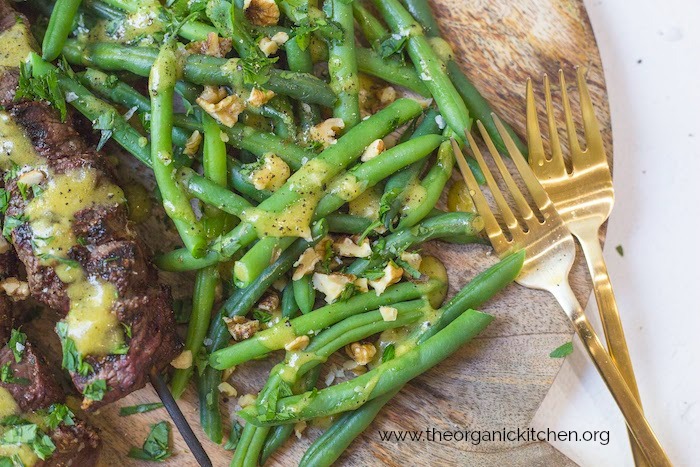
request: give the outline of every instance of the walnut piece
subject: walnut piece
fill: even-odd
[[[201,95],[196,100],[197,104],[220,123],[226,126],[231,127],[238,122],[238,117],[245,109],[245,103],[241,98],[234,94],[230,95],[225,95],[227,94],[224,88],[218,88],[218,90],[210,86],[206,86]]]
[[[183,153],[189,157],[194,157],[198,150],[203,140],[202,134],[196,129],[190,136],[186,142],[185,147]]]
[[[14,301],[19,301],[24,300],[28,298],[30,293],[28,283],[24,281],[22,281],[15,277],[10,277],[5,279],[0,282],[0,286],[7,295]]]
[[[307,248],[293,265],[296,268],[291,279],[295,281],[300,279],[307,274],[313,272],[316,264],[322,259],[318,252],[313,248]]]
[[[171,361],[171,366],[177,369],[187,369],[191,367],[193,362],[193,356],[191,350],[185,350],[179,354],[176,358]]]
[[[301,350],[305,349],[308,345],[310,340],[308,336],[303,335],[297,337],[293,340],[284,346],[285,350],[290,351],[294,351]]]
[[[342,293],[347,285],[353,283],[355,279],[355,276],[337,273],[328,274],[314,273],[312,280],[314,288],[325,295],[325,300],[327,303],[331,303],[337,299]]]
[[[369,144],[361,156],[361,161],[365,162],[375,158],[385,150],[385,144],[382,139],[378,139]]]
[[[270,26],[275,25],[278,23],[280,16],[280,11],[274,0],[250,0],[249,2],[246,0],[244,4],[245,11],[245,15],[252,24],[259,26]]]
[[[227,397],[236,397],[238,393],[236,389],[230,384],[229,383],[224,381],[218,385],[218,389],[220,393]]]
[[[292,173],[289,167],[278,155],[268,153],[263,156],[262,164],[250,174],[250,180],[256,189],[261,190],[266,190],[275,191],[282,187]]]
[[[247,101],[248,104],[255,107],[259,107],[263,105],[269,101],[276,94],[272,91],[266,90],[262,90],[254,87],[251,91]]]
[[[231,318],[225,317],[223,318],[231,335],[235,341],[241,341],[251,337],[260,329],[260,323],[256,320],[250,320],[241,316],[235,316]]]
[[[354,242],[348,237],[343,237],[343,238],[333,243],[333,250],[339,255],[345,257],[364,258],[368,257],[372,254],[369,239],[365,238],[359,245]]]
[[[380,306],[379,311],[384,321],[396,321],[398,315],[398,311],[396,308],[387,306]]]
[[[380,279],[369,281],[369,285],[375,290],[377,296],[381,295],[385,291],[387,287],[400,281],[403,274],[403,269],[399,267],[391,260],[383,270],[384,274]]]
[[[371,343],[365,343],[355,342],[345,347],[346,352],[350,358],[351,358],[359,365],[363,366],[368,364],[375,356],[377,351],[375,346]]]
[[[336,134],[345,127],[344,121],[340,118],[330,118],[309,129],[309,138],[314,141],[321,143],[324,148],[336,143]]]

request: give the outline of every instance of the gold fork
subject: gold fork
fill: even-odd
[[[553,110],[549,78],[544,76],[545,103],[551,146],[551,159],[546,158],[538,120],[536,105],[531,80],[527,81],[526,99],[527,105],[527,132],[530,167],[553,203],[566,226],[579,241],[587,261],[608,349],[612,359],[627,383],[636,400],[642,405],[621,321],[598,235],[600,228],[610,215],[614,201],[612,178],[594,109],[585,80],[585,69],[577,68],[577,78],[586,150],[581,150],[575,128],[563,72],[559,71],[566,132],[571,156],[571,173],[566,169]],[[645,465],[640,452],[632,439],[632,451],[636,466]]]
[[[471,150],[483,172],[506,227],[505,233],[497,221],[456,142],[452,140],[455,156],[478,211],[485,223],[485,230],[499,258],[524,248],[526,254],[524,265],[516,281],[525,287],[549,291],[553,294],[570,319],[583,344],[618,405],[630,430],[649,462],[655,466],[671,466],[670,462],[623,377],[613,363],[589,322],[569,285],[568,276],[575,258],[574,240],[552,203],[498,118],[493,115],[498,130],[539,212],[541,219],[535,213],[518,187],[481,122],[476,123],[516,206],[522,222],[514,214],[497,184],[471,134],[465,132]]]

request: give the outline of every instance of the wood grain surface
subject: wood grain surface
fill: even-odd
[[[412,442],[380,441],[378,430],[492,430],[526,428],[551,385],[563,361],[548,356],[551,351],[572,338],[572,328],[553,298],[547,294],[513,285],[482,308],[497,317],[483,334],[436,368],[408,384],[339,460],[342,465],[567,465],[573,463],[546,443],[500,442]],[[555,75],[561,67],[574,84],[574,66],[589,67],[588,80],[601,123],[609,155],[612,154],[609,116],[603,74],[594,36],[581,0],[435,0],[435,5],[444,37],[455,47],[459,63],[500,115],[512,123],[521,134],[524,127],[524,101],[525,79],[532,77],[541,98],[541,73]],[[164,409],[129,417],[118,417],[119,406],[158,401],[154,391],[148,387],[90,416],[90,421],[100,429],[104,444],[101,465],[136,465],[141,463],[125,457],[130,447],[141,445],[152,423],[169,418]],[[428,245],[424,250],[440,257],[449,268],[451,294],[496,260],[488,246],[459,246],[442,244]],[[230,380],[240,394],[255,393],[262,387],[272,363],[263,361],[241,366]],[[293,438],[273,458],[268,465],[288,465],[297,463],[305,449],[320,432],[319,428],[308,428],[299,439]],[[572,285],[580,301],[585,304],[591,291],[584,263],[580,255],[572,273]],[[197,465],[178,433],[173,431],[174,456],[163,465]],[[179,403],[197,433],[201,434],[196,396],[191,387]],[[202,433],[202,439],[215,466],[228,465],[232,454],[207,441]],[[187,296],[192,287],[191,277],[162,274],[163,278],[174,284],[175,295]],[[52,331],[45,325],[30,330],[30,334],[41,335],[41,341],[57,350]],[[162,231],[161,212],[140,227],[147,232]],[[166,243],[161,235],[150,235],[152,247],[161,251]],[[126,162],[122,166],[122,178],[129,180],[136,172]],[[236,399],[223,404],[231,414],[236,410]]]

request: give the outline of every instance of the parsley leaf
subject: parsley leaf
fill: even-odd
[[[15,377],[10,362],[6,362],[0,370],[0,381],[9,384],[30,385],[30,380],[26,378],[20,377]]]
[[[17,363],[21,362],[24,352],[26,346],[27,338],[26,336],[27,335],[16,329],[12,329],[11,334],[10,340],[8,342],[8,347],[12,352],[14,356],[16,364]]]
[[[395,356],[395,348],[394,344],[390,344],[385,347],[385,348],[382,355],[382,363],[388,362],[388,361],[392,360]]]
[[[262,323],[267,323],[272,319],[272,315],[271,314],[259,309],[257,309],[253,311],[253,318],[258,321]]]
[[[10,194],[7,190],[0,188],[0,214],[4,215],[8,207],[10,198]]]
[[[11,421],[15,424],[0,437],[0,445],[13,445],[26,444],[30,445],[35,454],[41,459],[44,460],[54,452],[55,446],[51,439],[39,429],[37,425],[29,422],[25,420],[16,417]]]
[[[67,324],[64,322],[60,322],[56,324],[56,331],[60,338],[62,343],[63,355],[61,367],[71,372],[76,372],[83,376],[86,376],[94,370],[89,363],[83,361],[83,356],[78,352],[73,340],[67,336],[68,328]]]
[[[382,58],[386,59],[392,55],[401,53],[405,47],[408,41],[408,36],[399,34],[393,34],[381,42],[379,52]]]
[[[101,379],[98,379],[86,385],[83,391],[83,395],[88,399],[96,401],[102,400],[107,390],[107,385],[105,380]]]
[[[48,414],[45,418],[45,421],[50,430],[54,430],[62,423],[68,426],[73,426],[75,423],[73,418],[74,414],[65,404],[53,404],[49,407]]]
[[[407,262],[399,258],[395,258],[394,263],[400,267],[413,278],[417,279],[421,277],[421,273]]]
[[[144,443],[142,448],[138,448],[132,447],[128,454],[129,457],[142,460],[153,461],[161,461],[171,457],[169,442],[171,429],[168,421],[162,421],[151,426],[151,430]]]
[[[119,413],[120,416],[128,416],[130,415],[144,413],[161,408],[164,406],[162,403],[158,402],[156,403],[149,403],[130,406],[125,407],[121,407]]]
[[[11,235],[13,230],[17,227],[25,223],[27,219],[24,215],[19,216],[21,217],[5,216],[3,225],[2,234],[8,241],[11,239]]]
[[[563,358],[569,355],[573,352],[573,346],[572,342],[567,342],[554,350],[548,355],[552,358]]]
[[[231,451],[234,451],[238,445],[243,428],[238,421],[233,421],[230,434],[228,439],[225,445],[224,444],[224,449]]]
[[[65,121],[67,113],[67,108],[64,94],[60,87],[58,80],[59,74],[57,69],[52,69],[42,76],[33,76],[30,63],[24,62],[20,66],[20,73],[17,91],[14,99],[18,100],[24,98],[31,100],[45,101],[60,112],[61,121]]]

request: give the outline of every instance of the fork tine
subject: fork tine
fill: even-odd
[[[553,215],[558,216],[551,201],[525,160],[523,156],[517,148],[511,137],[508,135],[506,130],[499,118],[495,114],[491,114],[495,123],[499,133],[502,137],[511,158],[514,162],[524,182],[536,204],[546,220]]]
[[[559,75],[562,97],[562,103],[564,111],[567,136],[569,145],[572,162],[572,165],[575,165],[577,161],[581,159],[582,153],[576,132],[576,128],[572,115],[570,102],[567,89],[563,70],[559,69]]]
[[[505,224],[513,238],[517,238],[519,234],[523,232],[519,222],[513,213],[504,196],[485,161],[483,156],[470,133],[465,132],[470,148],[482,171],[499,210],[503,218]]]
[[[530,165],[534,170],[544,165],[545,159],[544,148],[538,118],[531,78],[528,78],[526,84],[526,129],[529,157],[528,157]]]
[[[545,103],[548,123],[548,128],[551,144],[551,158],[550,163],[556,166],[557,172],[561,175],[565,175],[567,171],[562,152],[562,147],[560,141],[556,119],[554,114],[554,110],[552,100],[550,81],[548,76],[546,73],[543,78],[544,84]]]
[[[583,67],[577,67],[577,81],[580,98],[580,103],[583,120],[586,145],[586,153],[587,157],[595,157],[602,158],[603,161],[606,161],[602,137],[600,132],[598,120],[597,120],[585,77],[586,71]]]
[[[496,148],[481,121],[477,121],[477,125],[484,141],[486,144],[496,164],[507,187],[510,192],[519,211],[524,220],[528,222],[535,216],[526,199],[515,182],[507,167],[505,165],[502,157]]]
[[[480,188],[462,152],[454,138],[450,138],[456,160],[460,168],[460,170],[469,190],[478,212],[484,221],[485,230],[495,249],[499,250],[507,246],[507,241],[503,234],[502,230]],[[469,144],[475,147],[473,140],[469,140]],[[470,138],[469,132],[467,133],[468,139]]]

